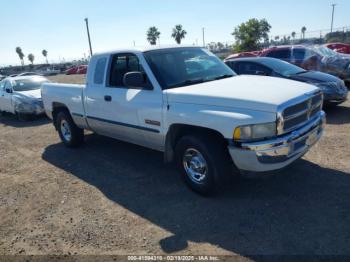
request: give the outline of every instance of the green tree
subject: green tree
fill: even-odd
[[[21,65],[24,66],[24,57],[25,55],[23,53],[21,48],[20,47],[16,47],[16,52],[18,55],[21,61]]]
[[[301,30],[302,36],[304,40],[305,38],[305,33],[307,30],[307,29],[304,25]]]
[[[225,47],[223,43],[219,42],[218,41],[216,45],[219,50],[221,50]]]
[[[173,29],[171,37],[173,37],[175,39],[176,43],[181,44],[182,39],[184,39],[187,33],[183,28],[182,25],[176,25]]]
[[[44,49],[43,51],[42,49],[42,54],[45,58],[46,60],[47,65],[48,63],[48,58],[47,60],[48,51]]]
[[[261,41],[267,42],[269,38],[268,33],[270,32],[271,26],[265,19],[260,20],[256,19],[251,19],[246,22],[241,24],[235,28],[232,34],[236,40],[235,50],[239,52],[246,51],[253,51],[258,50],[261,46]]]
[[[153,26],[149,28],[147,32],[147,39],[151,45],[156,45],[157,41],[159,38],[161,33],[158,31],[157,27]]]
[[[28,56],[28,59],[31,63],[33,65],[35,57],[34,56],[34,55],[30,53]]]

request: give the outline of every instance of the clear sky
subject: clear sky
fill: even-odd
[[[161,33],[160,44],[173,44],[174,40],[170,37],[172,27],[176,24],[182,24],[188,33],[184,44],[202,43],[202,26],[206,32],[206,42],[231,42],[235,40],[231,34],[237,25],[251,18],[266,18],[272,26],[271,35],[289,34],[293,31],[300,32],[301,26],[306,26],[308,30],[330,29],[332,0],[295,0],[291,1],[273,0],[222,0],[218,1],[208,0],[67,0],[0,0],[1,17],[0,22],[1,33],[0,38],[0,65],[13,64],[21,64],[14,49],[19,45],[26,56],[30,53],[35,54],[35,63],[40,63],[45,61],[40,52],[44,49],[48,50],[49,61],[56,61],[63,57],[67,60],[74,58],[80,58],[88,54],[88,45],[84,21],[85,16],[89,18],[93,51],[133,46],[133,41],[139,46],[148,45],[146,38],[146,32],[149,26],[157,26]],[[334,27],[350,26],[350,0],[336,0],[337,5],[335,15]]]

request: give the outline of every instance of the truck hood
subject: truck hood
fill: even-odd
[[[253,76],[243,75],[226,79],[177,88],[165,90],[169,104],[174,103],[199,104],[214,106],[238,108],[270,112],[276,112],[278,106],[289,100],[307,93],[317,90],[317,87],[307,84],[295,81],[279,78],[260,76]]]
[[[32,100],[36,100],[41,99],[41,90],[39,89],[35,89],[37,90],[21,91],[16,91],[12,94],[23,99]]]

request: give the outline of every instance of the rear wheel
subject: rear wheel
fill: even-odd
[[[58,113],[56,120],[56,126],[60,137],[63,143],[68,147],[77,147],[79,146],[83,143],[84,139],[84,130],[76,126],[71,117],[69,113],[65,111],[63,111]]]
[[[176,161],[182,177],[191,189],[203,195],[209,195],[217,192],[219,187],[232,170],[231,162],[224,145],[219,141],[210,137],[200,135],[198,136],[183,136],[178,142],[176,146]]]

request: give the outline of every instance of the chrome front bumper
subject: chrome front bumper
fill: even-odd
[[[309,149],[312,146],[321,138],[324,128],[326,120],[325,119],[325,114],[322,110],[318,115],[313,118],[308,124],[288,134],[272,140],[248,143],[243,143],[239,146],[229,146],[229,151],[235,164],[239,169],[247,171],[260,172],[269,171],[283,168],[304,155]]]

